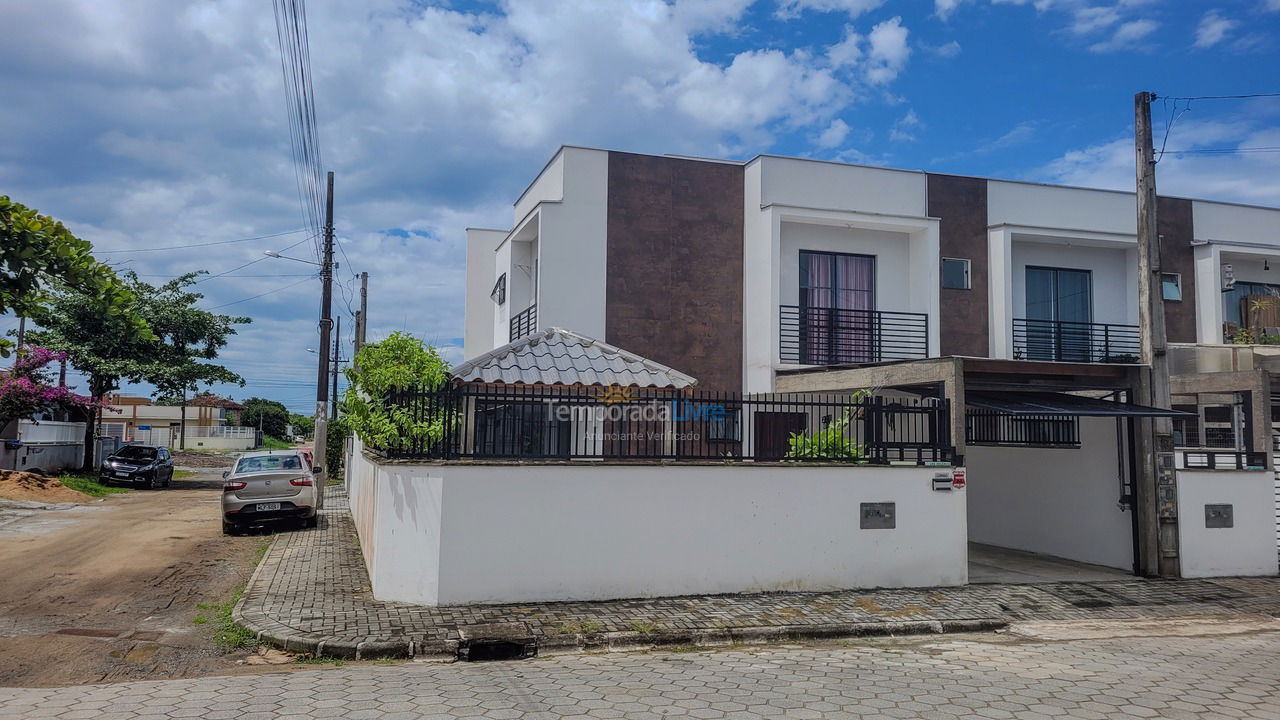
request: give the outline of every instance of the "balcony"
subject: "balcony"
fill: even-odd
[[[1084,363],[1138,363],[1140,356],[1140,341],[1139,328],[1135,325],[1022,319],[1014,318],[1013,323],[1013,350],[1015,359],[1041,360]]]
[[[509,342],[513,342],[519,339],[529,335],[536,331],[537,327],[537,315],[536,304],[533,304],[510,319],[509,328]]]
[[[920,359],[929,357],[929,320],[926,314],[920,313],[820,308],[785,305],[780,307],[780,362],[787,364],[818,365],[858,364]]]

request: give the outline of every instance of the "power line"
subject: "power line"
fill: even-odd
[[[111,254],[160,251],[231,244],[271,238],[308,231],[305,228],[258,236],[226,240],[160,247],[104,250],[98,250],[98,253]]]
[[[260,298],[272,294],[294,287],[316,276],[309,275],[308,277],[285,286],[281,287],[239,300],[214,306],[208,309],[212,310],[237,304]]]
[[[311,277],[315,274],[305,273],[294,273],[292,274],[263,274],[241,275],[234,275],[220,274],[215,277],[247,278],[266,278],[289,277]],[[184,275],[144,274],[138,274],[138,277],[167,278],[172,279],[182,277]]]
[[[1173,154],[1238,154],[1261,153],[1271,153],[1280,152],[1280,146],[1263,146],[1261,147],[1234,148],[1196,149],[1170,150],[1166,152]]]
[[[220,277],[226,276],[239,270],[253,265],[264,260],[268,259],[269,256],[264,255],[226,271],[208,276],[196,281],[195,285]],[[281,250],[286,251],[312,239],[315,236],[310,236],[287,246]]]
[[[1254,93],[1250,94],[1228,95],[1199,96],[1169,97],[1160,96],[1160,99],[1165,100],[1185,101],[1198,100],[1219,100],[1242,99],[1269,97],[1280,97],[1280,93]]]

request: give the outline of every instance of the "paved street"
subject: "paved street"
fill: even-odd
[[[566,655],[523,662],[371,665],[269,675],[138,682],[72,688],[0,690],[0,716],[7,718],[59,718],[67,720],[194,717],[217,720],[281,717],[340,717],[354,720],[473,717],[498,719],[579,717],[586,718],[694,717],[699,718],[941,718],[971,716],[994,718],[1280,718],[1280,632],[1195,636],[1195,627],[1180,627],[1181,636],[1155,637],[1162,631],[1139,627],[1140,637],[1127,637],[1123,627],[1113,627],[1100,638],[1039,640],[1009,635],[965,635],[819,646],[758,648],[688,653]],[[1072,637],[1060,627],[1047,637]]]

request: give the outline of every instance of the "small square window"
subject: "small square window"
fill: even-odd
[[[500,306],[504,304],[506,299],[506,283],[507,277],[504,272],[499,277],[490,294],[491,300]]]
[[[1162,296],[1165,301],[1182,301],[1181,275],[1177,273],[1161,273]]]
[[[971,289],[970,272],[970,259],[942,258],[942,287],[950,289]]]

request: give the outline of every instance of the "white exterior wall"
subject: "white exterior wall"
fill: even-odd
[[[561,327],[598,339],[605,339],[607,252],[608,152],[575,148],[564,148],[564,202],[542,206],[538,241],[540,249],[539,265],[541,276],[538,289],[538,328]]]
[[[933,469],[910,467],[808,467],[692,465],[613,466],[585,463],[578,465],[381,465],[374,472],[372,501],[367,486],[353,491],[353,509],[366,547],[375,596],[382,600],[447,605],[451,604],[600,599],[779,590],[830,590],[846,588],[957,585],[967,582],[965,491],[932,491]],[[897,529],[859,529],[860,502],[896,502]]]
[[[988,225],[1011,225],[1041,228],[1065,229],[1136,236],[1136,202],[1133,193],[1041,185],[991,180],[988,185]]]
[[[1128,570],[1133,566],[1132,516],[1118,504],[1121,491],[1114,419],[1104,418],[1081,418],[1081,449],[1061,449],[967,446],[969,539],[976,542]]]
[[[470,359],[492,349],[494,315],[489,293],[498,274],[495,270],[496,264],[496,249],[506,236],[508,231],[468,228],[467,233],[466,270],[466,284],[464,300],[464,359]]]
[[[1275,536],[1274,474],[1269,471],[1199,471],[1179,470],[1177,474],[1180,563],[1183,577],[1203,577],[1276,575],[1278,570]],[[1229,504],[1233,506],[1234,528],[1205,528],[1205,508],[1206,504]]]
[[[1137,325],[1138,317],[1136,278],[1137,274],[1137,249],[1080,246],[1058,243],[1018,241],[1016,234],[1012,243],[1011,254],[1012,318],[1026,318],[1026,271],[1028,266],[1049,267],[1090,271],[1092,280],[1091,291],[1093,322]]]
[[[1247,206],[1196,200],[1192,202],[1193,224],[1193,236],[1195,241],[1218,241],[1252,243],[1275,246],[1280,251],[1280,209]]]
[[[764,156],[749,163],[744,170],[744,392],[772,392],[774,367],[779,363],[779,306],[798,302],[798,250],[807,249],[877,255],[876,309],[929,314],[930,355],[938,352],[939,222],[927,217],[927,176],[922,173]]]

